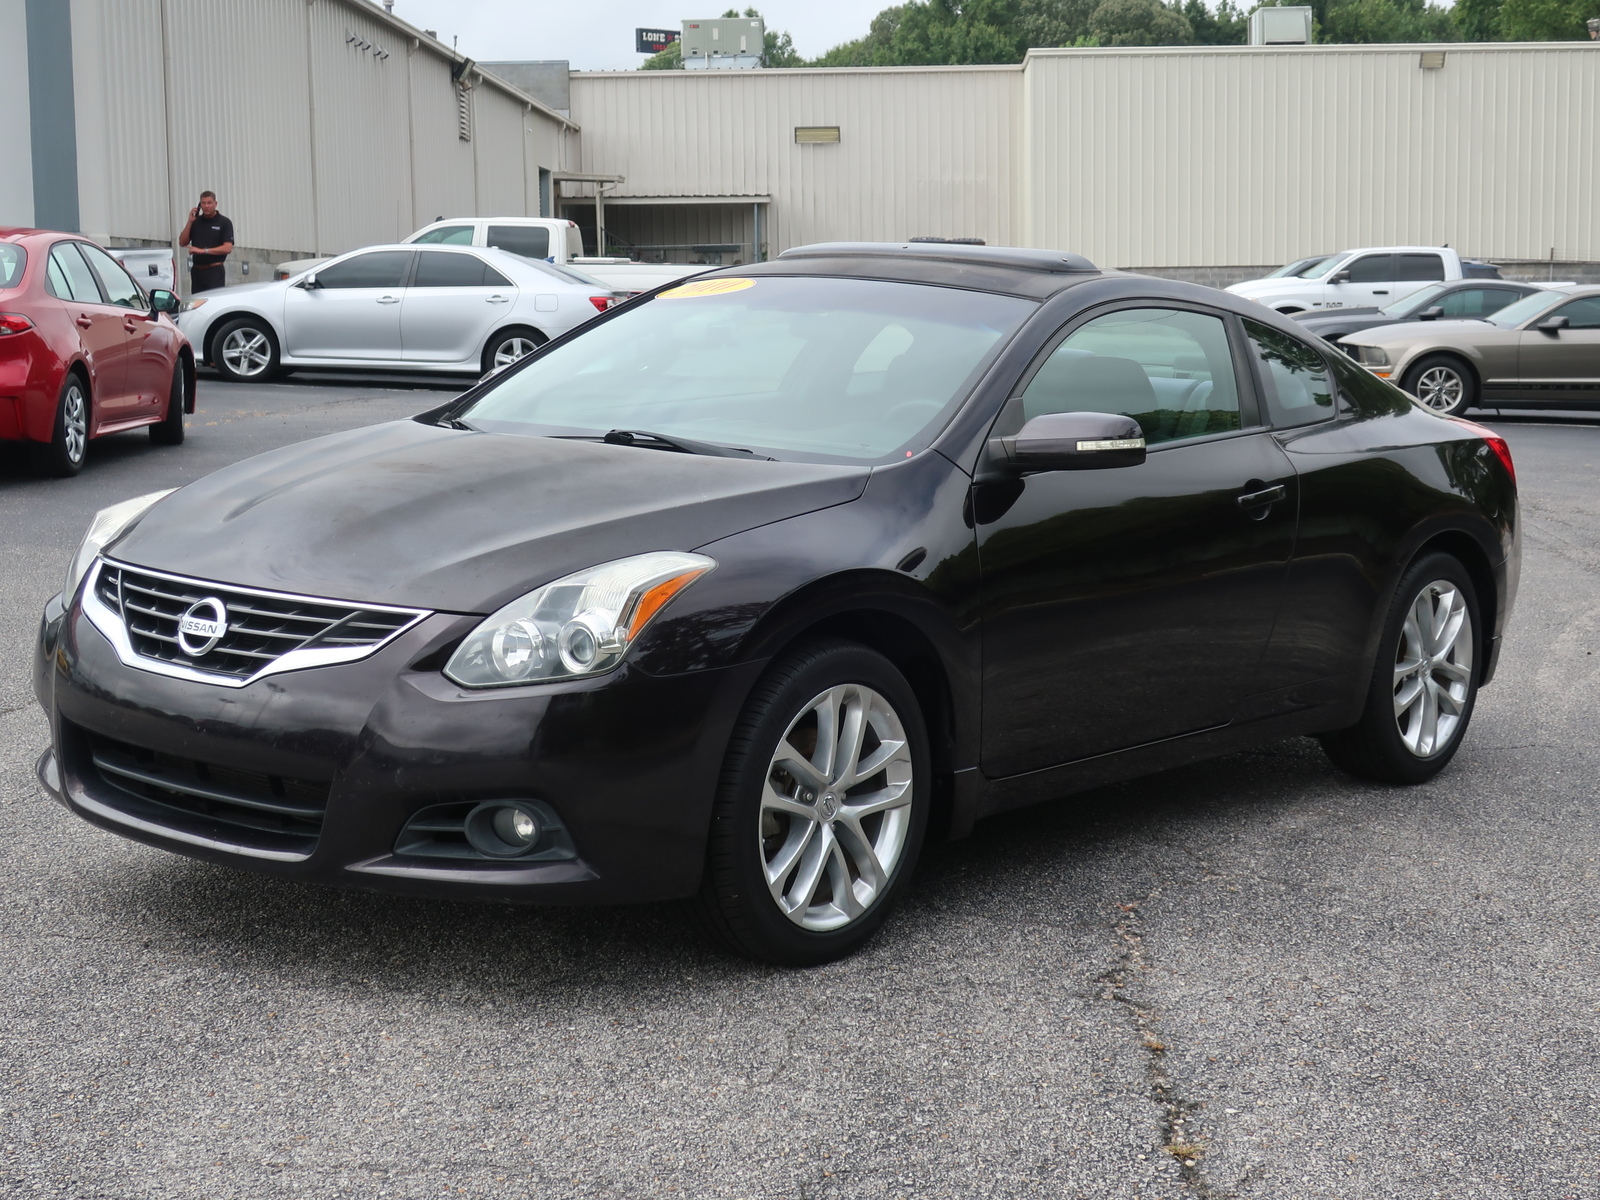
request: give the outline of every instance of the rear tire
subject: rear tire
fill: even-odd
[[[229,322],[216,332],[211,343],[211,361],[220,376],[230,382],[256,383],[269,381],[277,374],[280,355],[275,337],[269,325],[259,318],[239,318]]]
[[[92,406],[89,389],[82,376],[74,370],[66,375],[58,401],[50,442],[29,446],[31,465],[37,474],[50,477],[72,477],[80,472],[85,461]]]
[[[1475,375],[1460,359],[1448,354],[1427,355],[1407,370],[1401,382],[1401,388],[1416,397],[1425,407],[1444,416],[1456,416],[1477,405],[1479,388]]]
[[[530,327],[511,327],[493,333],[486,344],[481,365],[483,373],[495,371],[509,366],[545,344],[549,339],[539,331]]]
[[[1435,553],[1418,560],[1404,573],[1392,600],[1361,720],[1351,728],[1321,736],[1322,747],[1336,766],[1358,777],[1386,783],[1417,784],[1433,778],[1452,760],[1465,733],[1473,711],[1481,669],[1478,663],[1480,613],[1476,590],[1465,568],[1452,556]]]
[[[713,813],[698,911],[707,933],[735,953],[784,966],[815,966],[853,953],[875,933],[914,870],[927,824],[931,778],[928,740],[920,708],[905,678],[887,659],[857,643],[833,640],[809,644],[777,663],[756,686],[731,737]]]
[[[185,439],[184,414],[186,399],[186,375],[183,368],[183,362],[175,363],[172,384],[170,388],[166,414],[162,421],[149,427],[150,441],[160,445],[179,445]]]

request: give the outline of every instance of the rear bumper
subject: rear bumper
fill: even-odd
[[[268,677],[236,690],[169,678],[127,666],[77,606],[64,613],[58,597],[46,610],[34,665],[36,691],[50,719],[53,743],[36,768],[42,788],[86,821],[131,839],[197,858],[320,883],[418,895],[539,903],[604,903],[660,900],[689,896],[699,887],[710,812],[729,733],[761,663],[663,678],[625,667],[596,681],[471,693],[449,682],[431,663],[478,619],[437,614],[366,660]],[[158,763],[206,763],[202,777],[271,779],[279,794],[317,790],[326,797],[319,828],[298,841],[256,831],[211,815],[153,804],[103,764],[129,752]],[[488,799],[527,799],[553,810],[569,837],[572,853],[552,860],[461,861],[396,853],[406,822],[424,808],[468,805]]]

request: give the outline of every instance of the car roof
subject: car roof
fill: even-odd
[[[934,243],[836,242],[795,247],[766,262],[724,268],[711,274],[840,276],[960,287],[1042,300],[1064,288],[1109,274],[1080,255],[1055,250]]]

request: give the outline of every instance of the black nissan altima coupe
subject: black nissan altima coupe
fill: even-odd
[[[316,439],[236,464],[173,493],[135,498],[99,513],[44,616],[34,675],[54,736],[38,776],[71,811],[104,828],[179,853],[291,877],[420,895],[560,903],[694,899],[708,929],[735,951],[783,964],[819,963],[855,949],[880,925],[929,837],[954,838],[999,811],[1292,735],[1317,735],[1336,765],[1368,779],[1416,784],[1448,764],[1494,667],[1519,574],[1515,481],[1506,443],[1479,425],[1438,417],[1260,305],[1197,286],[1108,271],[1062,252],[936,245],[828,244],[701,276],[627,303],[418,418]]]

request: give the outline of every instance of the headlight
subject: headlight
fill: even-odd
[[[177,489],[166,489],[130,499],[103,509],[97,513],[70,564],[63,585],[64,604],[70,604],[83,578],[101,551],[129,528],[157,502]]]
[[[499,687],[598,675],[614,668],[655,614],[676,594],[717,564],[706,556],[677,552],[654,552],[611,562],[559,579],[527,594],[491,615],[470,634],[446,664],[444,672],[452,681],[469,688]]]
[[[1357,361],[1367,367],[1382,367],[1390,365],[1390,360],[1385,350],[1377,346],[1356,345]]]

